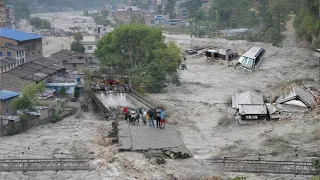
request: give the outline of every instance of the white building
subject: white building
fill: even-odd
[[[83,53],[88,54],[93,54],[97,47],[97,43],[96,36],[83,36],[83,40],[80,42],[85,48],[85,52]]]

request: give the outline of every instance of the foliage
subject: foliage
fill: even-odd
[[[67,95],[66,94],[67,89],[65,87],[61,87],[59,91],[59,95],[63,96]]]
[[[316,42],[320,40],[320,20],[318,17],[318,13],[320,12],[319,8],[319,4],[318,0],[299,0],[300,7],[298,8],[297,13],[294,20],[294,26],[296,29],[297,36],[311,43],[316,47],[313,48],[320,48],[320,43],[318,46]]]
[[[169,17],[172,21],[172,19],[176,18],[175,8],[176,0],[168,0],[165,7],[165,14],[169,14]]]
[[[51,28],[51,24],[48,20],[44,19],[41,19],[37,17],[32,17],[30,20],[30,24],[36,28],[39,29],[51,29],[52,27]]]
[[[231,179],[232,180],[247,180],[247,178],[246,177],[238,176]]]
[[[85,47],[79,42],[78,42],[75,41],[71,43],[71,51],[82,53],[84,53],[85,49]]]
[[[89,12],[90,11],[86,10],[84,11],[83,12],[84,17],[85,16],[89,16]]]
[[[20,96],[22,97],[15,98],[11,103],[11,107],[15,110],[21,111],[24,114],[26,114],[27,111],[31,110],[34,104],[33,103],[32,99],[30,97],[26,96]]]
[[[7,132],[9,136],[10,134],[10,136],[13,135],[18,134],[23,130],[21,124],[18,122],[14,122],[16,123],[9,123]]]
[[[157,7],[157,14],[161,15],[163,13],[163,9],[161,4],[160,3]]]
[[[15,15],[17,20],[22,19],[29,19],[30,13],[30,11],[27,4],[28,4],[28,1],[24,0],[3,0],[3,3],[6,5],[13,5],[15,10]]]
[[[312,164],[316,172],[315,172],[319,177],[320,175],[320,158],[317,158],[313,160],[313,164]]]
[[[82,40],[83,40],[83,36],[82,36],[81,32],[78,32],[74,34],[74,39],[78,42]]]
[[[52,123],[55,123],[61,120],[61,119],[55,112],[55,115],[54,113],[50,119],[51,124]]]
[[[45,90],[45,87],[43,82],[39,82],[38,84],[34,84],[30,85],[27,86],[22,89],[22,96],[14,99],[11,103],[11,107],[15,110],[19,110],[20,111],[24,114],[26,114],[27,111],[32,109],[33,106],[36,105],[36,99],[35,99],[37,95]]]
[[[160,28],[154,27],[149,27],[142,24],[130,24],[128,25],[122,25],[104,37],[99,41],[95,55],[100,58],[101,65],[111,68],[120,75],[130,75],[133,85],[139,86],[139,85],[144,84],[153,92],[160,92],[165,87],[165,83],[168,77],[170,77],[176,73],[181,61],[181,50],[172,42],[166,44],[164,41],[164,37]]]
[[[105,9],[101,11],[102,16],[104,17],[108,17],[109,13],[110,12],[106,9]]]
[[[132,14],[130,17],[130,23],[138,23],[145,24],[146,21],[143,15],[139,14]]]

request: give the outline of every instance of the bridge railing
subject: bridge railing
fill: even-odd
[[[313,166],[312,162],[292,161],[277,161],[255,160],[250,160],[228,159],[212,159],[210,160],[206,160],[205,162],[209,164],[215,165],[220,169],[224,171],[231,172],[237,172],[260,173],[269,173],[280,174],[311,175],[316,175],[317,171],[316,170]]]
[[[60,159],[0,159],[0,172],[21,171],[25,172],[26,171],[54,171],[71,170],[75,171],[80,170],[90,170],[92,169],[88,160],[86,159],[72,159],[62,158]]]

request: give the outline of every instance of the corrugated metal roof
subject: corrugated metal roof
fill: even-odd
[[[20,31],[14,30],[15,29],[4,28],[0,28],[0,37],[2,37],[15,40],[18,41],[23,41],[37,39],[41,39],[42,37],[38,35],[33,34]]]
[[[251,90],[248,91],[243,93],[237,94],[235,94],[232,98],[232,104],[233,108],[239,108],[239,105],[262,105],[264,104],[263,95],[255,91]]]
[[[11,91],[4,90],[0,90],[0,100],[4,100],[12,98],[20,95],[20,93]]]
[[[304,103],[307,107],[313,107],[316,103],[314,95],[313,95],[307,90],[297,86],[294,86],[290,92],[279,97],[276,102],[281,104],[287,102],[294,100],[299,100]]]
[[[239,105],[239,114],[242,115],[266,115],[267,113],[267,109],[266,105],[262,104],[263,105],[251,105],[245,104],[247,105]]]
[[[252,47],[252,48],[247,51],[247,52],[242,55],[242,56],[247,57],[253,59],[257,58],[256,57],[259,53],[259,52],[263,50],[263,48],[259,47]]]

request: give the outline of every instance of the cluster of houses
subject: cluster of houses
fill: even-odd
[[[295,113],[304,113],[308,111],[317,105],[316,97],[311,90],[304,87],[293,85],[288,88],[277,98],[275,102],[266,104],[262,94],[256,91],[252,90],[240,93],[237,93],[232,96],[232,104],[231,108],[235,110],[236,114],[239,118],[240,121],[249,120],[278,120],[284,118],[288,118],[292,117]]]
[[[63,87],[65,88],[67,94],[73,95],[75,87],[79,85],[80,81],[78,80],[83,69],[92,64],[93,60],[92,57],[81,53],[78,53],[63,49],[49,56],[43,57],[42,44],[42,37],[38,35],[28,33],[6,28],[0,28],[0,115],[10,115],[15,113],[10,106],[13,99],[21,95],[22,89],[26,86],[43,82],[46,84],[47,92],[52,92],[51,94],[58,91]],[[47,93],[46,97],[51,97],[50,93]]]

